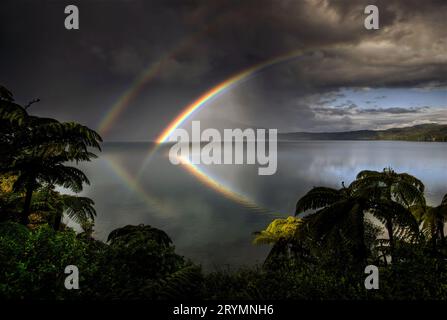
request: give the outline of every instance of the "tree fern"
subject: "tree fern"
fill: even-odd
[[[16,191],[25,191],[24,203],[21,218],[22,224],[27,224],[34,190],[45,184],[62,186],[76,192],[80,192],[84,184],[89,184],[88,177],[79,169],[65,165],[69,162],[89,161],[97,156],[90,149],[100,150],[101,137],[95,131],[75,122],[60,122],[54,119],[37,117],[28,114],[27,109],[14,103],[12,93],[4,87],[0,87],[0,120],[2,135],[0,139],[0,165],[0,172],[7,172],[15,174],[18,178],[14,186]]]

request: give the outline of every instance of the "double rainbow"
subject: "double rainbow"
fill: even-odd
[[[174,120],[173,119],[155,140],[156,144],[149,150],[135,179],[126,175],[125,180],[152,206],[158,207],[158,203],[152,199],[144,196],[144,192],[138,182],[142,174],[160,145],[166,142],[174,131],[210,101],[228,90],[253,77],[258,73],[269,67],[295,59],[304,55],[302,50],[296,50],[286,54],[278,56],[255,65],[236,74],[218,84],[207,91],[183,109]],[[182,164],[187,170],[204,184],[228,198],[245,206],[256,210],[265,212],[266,210],[259,206],[253,201],[247,197],[233,190],[210,175],[206,173],[187,159],[182,159]],[[150,67],[135,83],[117,102],[101,123],[100,132],[108,130],[119,114],[138,93],[147,81],[153,77],[158,73],[165,62],[163,61]],[[165,58],[168,59],[170,55]],[[123,176],[122,171],[120,175]]]

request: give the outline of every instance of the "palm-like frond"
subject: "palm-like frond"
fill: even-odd
[[[364,178],[372,177],[370,178],[376,177],[380,175],[380,172],[371,170],[362,170],[357,174],[356,179],[357,180],[366,179]]]
[[[270,244],[275,243],[282,240],[289,241],[293,239],[297,233],[301,225],[303,220],[299,218],[290,216],[285,219],[276,219],[272,221],[266,229],[259,232],[255,232],[255,237],[253,241],[254,244]]]
[[[399,202],[407,207],[417,204],[421,205],[425,204],[425,199],[423,194],[425,187],[422,181],[413,176],[406,173],[397,173],[390,168],[386,168],[381,172],[368,170],[362,171],[357,175],[357,179],[353,182],[352,187],[355,190],[360,190],[369,187],[373,187],[380,188],[383,192],[382,197]]]
[[[3,86],[0,85],[0,100],[2,100],[10,102],[14,100],[13,95],[8,89]]]
[[[101,148],[99,144],[102,140],[99,134],[95,131],[77,123],[69,122],[60,123],[47,120],[44,122],[37,125],[34,131],[36,140],[43,137],[50,137],[52,142],[70,147],[76,146],[76,149],[81,149],[85,152],[87,147],[91,147],[100,150]]]
[[[48,168],[42,168],[38,174],[38,178],[49,183],[53,185],[59,185],[65,188],[70,189],[75,192],[80,192],[83,188],[83,184],[90,184],[89,180],[85,174],[79,169],[74,167],[67,166],[60,164],[58,164]]]
[[[391,192],[393,196],[398,202],[403,204],[407,207],[409,207],[416,204],[421,206],[425,205],[425,198],[419,187],[415,185],[411,184],[406,181],[400,181],[400,182],[392,186]]]
[[[10,101],[0,100],[0,121],[9,122],[12,124],[18,125],[22,125],[26,119],[27,115],[25,109],[17,104]]]
[[[17,164],[16,168],[20,171],[18,177],[14,184],[14,190],[17,192],[25,189],[30,183],[37,184],[36,179],[39,183],[43,183],[51,185],[58,185],[71,190],[74,192],[80,192],[83,188],[83,184],[90,184],[88,177],[78,168],[67,166],[61,164],[51,165],[52,164],[45,165],[39,162],[31,162],[27,163],[22,163],[19,167]]]
[[[343,198],[344,194],[340,191],[332,188],[322,187],[315,187],[312,189],[297,202],[295,214],[298,214],[310,210],[314,210],[326,207],[335,203]]]
[[[353,211],[356,202],[347,200],[348,201],[339,201],[310,215],[303,218],[305,228],[302,234],[309,235],[315,239],[320,239],[332,233],[336,233],[340,230],[346,227],[350,227],[348,222],[350,219],[350,215],[362,214],[362,212],[357,211]]]
[[[94,206],[94,202],[92,199],[85,197],[81,197],[69,195],[61,195],[61,200],[63,207],[64,213],[72,220],[80,224],[84,223],[86,221],[95,219],[96,213]]]
[[[401,239],[414,240],[419,233],[419,226],[418,222],[415,217],[409,209],[398,203],[393,201],[381,200],[376,200],[374,206],[370,212],[380,221],[385,224],[391,220],[394,226],[393,234],[397,237]]]
[[[429,206],[423,205],[416,205],[411,208],[411,211],[420,225],[422,234],[428,239],[432,239],[443,238],[444,234],[444,227],[447,220],[447,207],[444,202],[447,199],[444,197],[440,205],[436,207]]]
[[[399,176],[400,180],[410,185],[412,185],[415,187],[422,193],[425,191],[425,186],[422,181],[415,177],[407,173],[400,173]]]
[[[99,134],[85,126],[74,122],[60,122],[54,119],[40,117],[29,115],[26,108],[13,103],[12,93],[0,85],[0,173],[8,172],[16,174],[18,178],[14,186],[16,191],[26,190],[26,195],[22,212],[21,222],[26,224],[28,219],[33,191],[46,184],[51,185],[59,185],[75,192],[81,192],[84,183],[89,184],[88,178],[82,171],[76,168],[64,165],[69,162],[89,161],[97,156],[90,149],[101,150],[100,144],[102,140]]]

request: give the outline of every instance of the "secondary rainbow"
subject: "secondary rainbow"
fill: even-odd
[[[108,157],[104,157],[105,162],[115,174],[119,178],[123,181],[126,188],[130,190],[140,198],[142,202],[144,202],[149,212],[154,212],[160,215],[165,216],[171,214],[176,211],[170,211],[166,208],[166,204],[161,202],[159,199],[147,193],[134,177],[120,164],[112,158]]]
[[[147,68],[135,79],[129,87],[110,108],[99,124],[98,128],[98,132],[103,136],[107,134],[119,117],[139,94],[144,87],[159,74],[164,67],[168,65],[179,49],[177,48],[161,57],[161,59],[153,63],[149,64]],[[183,44],[179,47],[182,48]]]
[[[170,64],[177,54],[188,48],[193,44],[204,34],[208,32],[208,28],[204,31],[200,31],[190,36],[186,37],[165,54],[161,56],[159,60],[149,64],[132,83],[109,109],[98,125],[98,132],[103,136],[107,134],[122,113],[130,106],[132,101],[136,98],[141,91],[147,84],[158,76],[162,71],[166,67]]]

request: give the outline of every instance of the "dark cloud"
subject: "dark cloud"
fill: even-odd
[[[370,108],[358,110],[359,113],[373,114],[378,113],[398,114],[419,113],[423,111],[431,109],[428,107],[416,107],[406,108],[396,107],[392,107],[390,108]]]
[[[349,104],[341,105],[333,107],[318,107],[312,108],[313,112],[320,114],[338,116],[345,116],[363,114],[408,114],[419,113],[430,110],[430,108],[426,106],[422,107],[400,108],[402,107],[380,108],[377,107],[373,108],[359,108],[354,102]]]

